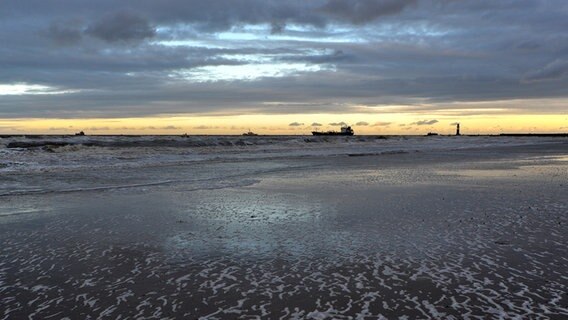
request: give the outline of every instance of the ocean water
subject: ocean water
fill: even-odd
[[[255,137],[233,136],[192,136],[188,137],[174,136],[9,136],[0,138],[0,172],[20,172],[68,170],[98,167],[140,167],[178,163],[212,161],[227,161],[298,157],[312,157],[399,153],[486,147],[494,146],[534,144],[537,138],[539,143],[556,142],[560,140],[527,137],[459,137],[387,136],[322,137],[302,136],[261,136]]]
[[[563,138],[521,137],[296,137],[173,137],[155,136],[131,137],[42,137],[3,137],[0,141],[0,301],[0,313],[7,319],[87,318],[242,319],[428,319],[500,318],[513,319],[564,319],[568,316],[567,273],[568,200],[566,194],[568,141]]]
[[[413,136],[363,136],[341,137],[285,136],[188,136],[47,136],[0,136],[0,196],[5,195],[53,192],[69,192],[117,188],[130,188],[173,184],[182,182],[197,189],[231,185],[246,185],[255,180],[247,179],[255,174],[285,169],[288,165],[286,159],[296,158],[317,159],[329,157],[339,157],[407,153],[523,145],[539,143],[557,143],[564,140],[528,137],[463,137],[441,136],[435,137]],[[226,165],[239,162],[238,166]]]

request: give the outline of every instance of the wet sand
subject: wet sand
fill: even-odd
[[[210,188],[196,188],[188,182],[104,190],[3,196],[0,201],[0,319],[92,318],[287,319],[399,319],[437,318],[452,319],[523,318],[562,319],[568,318],[568,196],[568,147],[567,143],[536,146],[510,147],[352,157],[303,158],[282,160],[240,161],[209,166],[227,166],[243,175],[212,179]],[[150,169],[187,174],[199,169],[188,166]],[[253,173],[249,168],[272,168]]]

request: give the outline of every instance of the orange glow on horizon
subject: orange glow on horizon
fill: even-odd
[[[122,134],[156,134],[177,135],[185,133],[199,135],[219,135],[223,134],[238,135],[249,130],[264,135],[296,135],[309,134],[316,129],[321,131],[338,129],[341,121],[354,127],[356,134],[363,135],[385,134],[420,135],[429,132],[436,132],[440,134],[451,134],[455,132],[454,122],[460,122],[462,134],[497,134],[507,132],[537,133],[568,132],[568,118],[567,114],[543,115],[502,115],[480,116],[436,116],[426,117],[421,114],[387,114],[383,115],[362,113],[360,114],[300,114],[221,116],[199,116],[195,117],[179,116],[134,118],[94,119],[0,119],[0,134],[72,134],[81,130],[91,135]],[[317,122],[322,126],[311,126]]]

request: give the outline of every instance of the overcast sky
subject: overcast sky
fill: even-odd
[[[377,112],[392,110],[393,105],[420,111],[463,108],[463,114],[479,113],[496,108],[492,103],[507,104],[508,113],[565,114],[568,83],[568,0],[438,0],[206,0],[1,0],[0,5],[0,118],[42,118],[135,117],[168,114],[267,114]]]

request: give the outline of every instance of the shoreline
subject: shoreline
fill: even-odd
[[[568,149],[565,144],[523,145],[358,157],[304,158],[234,162],[190,168],[183,165],[168,169],[180,176],[229,167],[240,172],[266,167],[267,171],[251,171],[234,181],[251,181],[247,186],[235,187],[221,174],[219,189],[194,189],[189,181],[172,185],[68,194],[8,196],[0,211],[15,208],[29,214],[0,218],[0,279],[5,314],[10,318],[40,317],[155,316],[163,318],[183,317],[217,319],[246,317],[319,319],[364,316],[427,318],[461,318],[465,316],[546,317],[559,319],[568,315],[565,279],[568,252],[565,245],[568,233],[567,201],[562,190],[568,174]],[[149,173],[132,171],[131,178]],[[157,168],[156,174],[165,174],[164,168]]]

